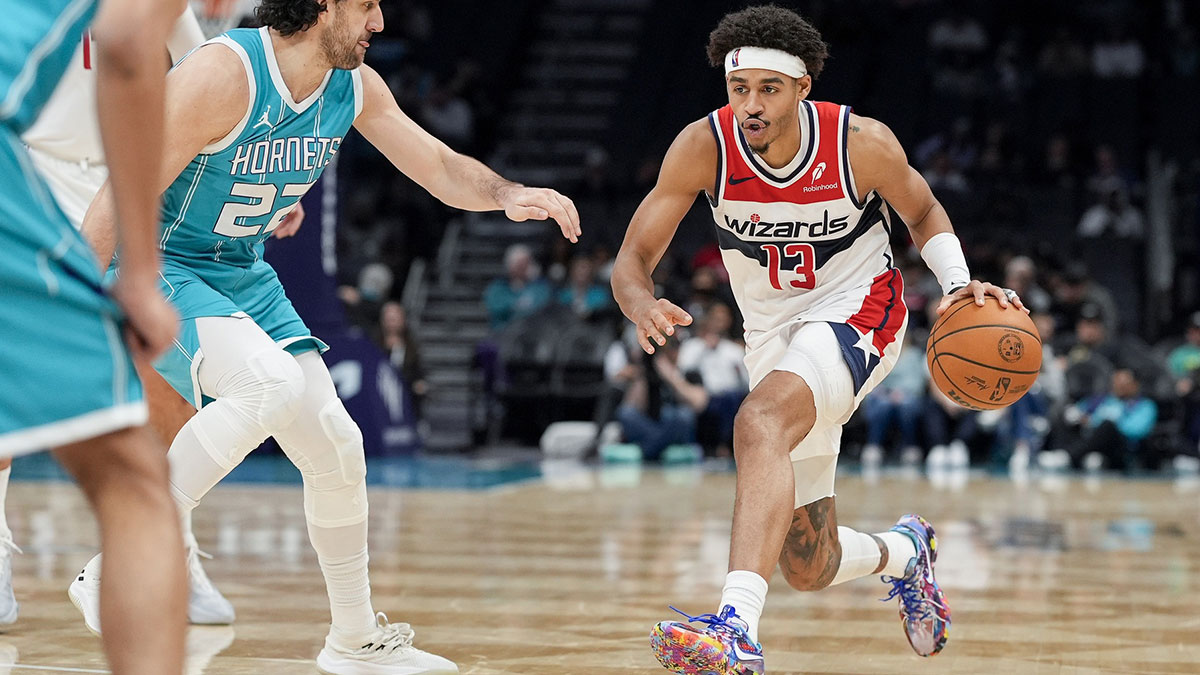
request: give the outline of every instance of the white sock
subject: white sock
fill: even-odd
[[[916,555],[915,546],[911,538],[901,533],[892,531],[871,535],[840,526],[837,531],[842,549],[842,556],[838,571],[830,585],[835,585],[874,574],[879,565],[881,554],[876,538],[883,541],[888,553],[888,562],[878,574],[890,576],[903,577],[911,557]]]
[[[186,551],[198,548],[198,543],[195,538],[192,528],[192,519],[193,509],[179,511],[179,515],[185,550]]]
[[[339,637],[349,640],[372,634],[376,628],[375,615],[371,602],[368,571],[367,524],[365,520],[361,524],[330,528],[314,526],[310,523],[308,529],[311,542],[317,553],[320,566],[325,579],[330,605],[333,632]]]
[[[917,555],[915,543],[910,537],[900,532],[890,531],[874,535],[883,540],[888,551],[889,558],[886,565],[880,574],[885,576],[900,577],[904,576],[910,560]]]
[[[881,556],[880,548],[875,538],[870,535],[842,526],[838,526],[838,537],[842,552],[840,564],[836,575],[829,585],[836,585],[872,574],[879,564]]]
[[[733,606],[738,616],[746,622],[750,639],[758,643],[758,627],[768,588],[768,582],[755,572],[742,570],[728,572],[722,594],[718,614],[725,605]]]
[[[12,533],[7,523],[5,512],[6,502],[6,497],[11,471],[11,465],[0,472],[0,540],[12,540]]]

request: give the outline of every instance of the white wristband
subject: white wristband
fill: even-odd
[[[970,282],[970,274],[960,241],[954,233],[942,231],[929,239],[921,250],[921,256],[929,268],[934,274],[946,295]]]

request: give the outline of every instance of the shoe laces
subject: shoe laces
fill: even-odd
[[[736,640],[740,639],[747,644],[758,646],[749,636],[743,620],[736,612],[732,605],[725,605],[721,610],[719,615],[708,613],[693,617],[673,606],[668,607],[683,616],[690,622],[706,623],[710,629],[720,634],[726,635],[732,639]],[[730,619],[738,619],[738,623],[733,623]]]
[[[374,640],[361,647],[361,650],[379,651],[388,648],[393,651],[399,649],[412,649],[415,632],[409,623],[389,623],[387,616],[382,612],[378,612],[375,617],[377,628],[383,633]]]
[[[199,586],[205,591],[214,589],[211,581],[208,577],[200,563],[199,559],[202,558],[209,560],[213,560],[213,556],[193,546],[188,549],[187,553],[189,577],[193,583]]]
[[[10,557],[15,553],[23,554],[23,550],[18,546],[15,543],[11,537],[8,538],[0,539],[0,557]]]
[[[887,596],[880,600],[884,602],[889,601],[899,596],[901,600],[902,610],[906,618],[913,620],[922,620],[928,617],[930,609],[924,591],[924,579],[919,577],[911,580],[906,578],[885,576],[883,580],[887,583],[891,583],[892,587]]]

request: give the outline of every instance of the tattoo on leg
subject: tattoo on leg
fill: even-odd
[[[794,587],[815,590],[828,586],[836,575],[841,559],[841,551],[836,532],[836,512],[833,498],[824,498],[795,510],[792,523],[781,553],[780,563],[786,576]]]
[[[878,574],[882,572],[886,566],[889,560],[889,553],[885,543],[881,538],[873,534],[869,534],[879,548],[880,552],[880,561],[878,566],[872,574]]]

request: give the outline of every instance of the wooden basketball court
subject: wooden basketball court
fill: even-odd
[[[943,540],[938,572],[955,616],[944,654],[926,661],[912,653],[902,634],[894,602],[879,603],[886,587],[873,577],[811,595],[794,592],[776,575],[760,631],[770,673],[1200,673],[1200,482],[1070,478],[1022,483],[979,475],[954,479],[887,474],[871,481],[856,475],[839,477],[838,511],[844,524],[872,531],[883,529],[911,509],[932,520]],[[372,486],[372,569],[376,609],[415,626],[418,646],[454,659],[465,674],[664,673],[649,651],[647,635],[654,622],[674,617],[667,604],[695,613],[715,611],[725,571],[734,475],[698,468],[585,467],[567,464],[541,467],[543,476],[482,489],[401,489]],[[215,556],[205,567],[239,612],[235,626],[192,629],[188,673],[313,673],[329,616],[321,578],[305,533],[299,485],[220,485],[197,509],[196,532],[203,547]],[[106,673],[99,640],[87,632],[65,589],[98,543],[93,521],[74,486],[57,482],[15,482],[9,491],[9,523],[25,553],[14,558],[14,583],[21,608],[20,621],[0,632],[0,673]]]

